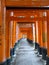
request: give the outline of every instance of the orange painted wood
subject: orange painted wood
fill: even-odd
[[[36,21],[35,26],[35,39],[38,44],[39,44],[39,40],[38,37],[39,33],[38,30],[38,21]]]
[[[46,11],[46,10],[35,10],[35,11],[34,10],[29,10],[29,11],[28,10],[16,10],[16,11],[15,10],[8,10],[9,13],[12,11],[14,12],[14,16],[13,17],[10,17],[11,20],[14,20],[18,22],[26,22],[26,21],[30,23],[32,22],[33,23],[37,21],[39,22],[42,22],[44,20],[43,13],[44,11]],[[17,18],[17,16],[23,15],[22,16],[26,16],[26,18],[22,19]],[[30,17],[31,15],[34,15],[35,18],[34,19],[30,19]],[[40,42],[40,43],[42,43],[41,46],[43,46],[43,42]],[[43,27],[40,27],[40,29],[39,29],[39,27],[38,27],[39,30],[41,29],[42,30],[41,28]],[[39,43],[39,39],[36,40]],[[42,32],[40,33],[39,34],[41,34],[41,36],[42,36]],[[38,38],[40,37],[39,35]],[[45,20],[47,19],[45,18]],[[41,26],[43,25],[41,24]],[[42,37],[41,40],[42,40]],[[18,13],[18,14],[17,13]],[[39,32],[39,31],[38,31]],[[38,35],[38,34],[37,34]]]
[[[22,33],[20,32],[18,36],[18,40],[20,40],[22,37]]]
[[[45,22],[45,19],[42,23],[42,35],[43,47],[46,48],[47,48],[47,19]]]
[[[14,0],[6,0],[6,6],[25,6],[29,7],[36,6],[45,6],[49,5],[49,4],[48,0],[44,1],[43,1],[39,0],[41,1],[37,0],[32,0],[34,1],[30,0],[23,0],[25,1],[21,0],[16,0],[18,1]]]
[[[12,45],[13,49],[16,41],[16,23],[17,22],[13,21],[12,32]]]
[[[6,57],[7,59],[10,58],[10,40],[9,42],[10,33],[9,35],[10,29],[10,24],[8,18],[6,16],[6,33],[5,31],[6,35]]]
[[[2,40],[2,28],[1,30],[2,26],[2,15],[1,4],[1,0],[0,1],[0,62],[4,61],[3,60],[3,56],[2,58],[3,54],[2,50],[3,51],[2,45],[3,47]]]
[[[34,22],[32,25],[32,30],[33,42],[35,42],[35,30],[36,32],[35,27],[37,30],[36,25]]]
[[[38,21],[38,33],[39,35],[38,36],[40,47],[43,47],[42,36],[42,20],[40,21]]]
[[[36,31],[35,35],[35,39],[38,44],[40,44],[39,41],[39,30],[40,26],[39,28],[39,23],[41,19],[40,16],[40,11],[42,10],[37,10],[36,12],[38,17],[37,18],[35,24],[35,33]],[[41,14],[42,14],[42,13],[41,12]]]
[[[41,1],[40,2],[34,2],[34,4],[33,5],[31,1],[22,2],[22,1],[21,2],[16,2],[15,1],[13,2],[13,1],[11,1],[10,0],[8,1],[6,0],[6,5],[4,0],[0,0],[0,33],[1,33],[0,39],[2,40],[0,41],[0,62],[4,62],[7,58],[10,58],[10,43],[9,43],[9,37],[11,36],[9,34],[10,33],[10,23],[9,23],[11,20],[16,20],[14,22],[17,21],[17,22],[29,22],[29,23],[32,22],[32,23],[35,22],[36,20],[38,20],[38,32],[39,32],[39,36],[38,39],[39,39],[40,46],[43,47],[43,42],[42,42],[42,18],[39,18],[39,21],[38,18],[37,18],[38,16],[37,17],[38,13],[37,14],[35,13],[36,11],[33,14],[32,11],[35,11],[33,10],[31,11],[29,10],[29,11],[28,10],[27,11],[25,10],[26,11],[25,13],[21,13],[22,11],[20,12],[20,11],[19,12],[13,11],[16,12],[16,16],[18,16],[20,14],[21,15],[21,14],[26,16],[26,19],[18,19],[18,18],[16,18],[15,16],[14,17],[10,17],[10,12],[8,12],[8,14],[7,14],[7,18],[6,18],[7,19],[6,22],[5,22],[5,16],[6,14],[5,14],[5,10],[4,10],[5,5],[7,6],[43,6],[43,5],[48,5],[49,3],[48,0],[46,2],[41,2]],[[48,22],[47,22],[47,47],[48,48],[47,51],[48,51],[48,56],[49,56],[49,11],[48,11]],[[16,32],[15,26],[16,26],[15,23],[14,24],[13,30],[15,30],[13,31],[13,37],[14,39],[12,40],[13,46],[14,47],[15,40],[17,40],[15,39],[15,32]],[[28,30],[25,30],[27,32],[27,36],[28,38],[32,39],[32,31],[31,31],[32,29],[30,30],[29,28]],[[34,15],[35,17],[34,19],[30,19],[29,16]],[[20,39],[22,35],[20,34]],[[2,1],[2,4],[1,4],[1,1]],[[13,10],[11,10],[12,12]],[[38,12],[40,12],[39,10]],[[17,13],[19,13],[18,15]],[[2,16],[3,14],[4,16]],[[43,28],[45,28],[45,26]],[[24,32],[24,30],[22,32]],[[24,12],[24,11],[23,12]],[[28,12],[28,13],[27,13]],[[29,13],[30,12],[30,13]],[[46,20],[46,19],[45,20]],[[6,23],[6,24],[5,23]],[[43,30],[44,31],[44,30]],[[31,32],[30,31],[31,31]],[[45,46],[45,45],[44,46]]]
[[[49,11],[48,9],[48,13],[47,22],[47,54],[49,58]]]
[[[19,35],[19,31],[20,33],[19,27],[17,21],[16,23],[16,42],[18,42],[19,38],[18,39]]]
[[[13,23],[12,21],[10,22],[9,23],[9,28],[10,26],[9,33],[9,37],[10,49],[12,48],[12,31],[13,33],[12,29]]]
[[[38,29],[40,29],[41,30],[41,47],[47,48],[47,41],[44,43],[43,41],[44,41],[44,38],[46,40],[45,35],[47,37],[47,16],[43,16],[43,13],[46,12],[46,10],[39,10],[38,12],[40,12],[38,14],[39,17],[38,17],[38,21],[36,21],[36,30],[37,32],[36,32],[36,40],[39,43],[39,39],[38,38],[39,38],[39,32]],[[39,23],[41,22],[43,22],[41,23],[41,27],[40,27],[40,23],[38,28],[38,23],[37,22],[39,21]],[[45,34],[46,34],[46,35]]]
[[[36,9],[35,11],[33,10],[28,10],[30,11],[26,10],[19,10],[13,9],[15,10],[7,10],[9,17],[10,21],[13,20],[14,20],[21,23],[21,22],[25,22],[23,23],[27,22],[34,23],[38,16],[37,17]],[[14,13],[14,16],[10,16],[11,11],[12,12]],[[25,18],[18,18],[18,16],[25,16]],[[31,18],[31,16],[34,16],[34,18]]]
[[[27,38],[31,39],[32,41],[33,39],[32,27],[26,28],[24,28],[20,27],[20,31],[25,34],[27,33]]]
[[[0,0],[0,62],[2,62],[6,61],[5,48],[6,45],[5,40],[5,14],[6,16],[5,11],[4,6],[5,8],[4,4],[5,6],[4,2],[5,4],[4,0]],[[3,15],[4,15],[4,16],[3,17]]]
[[[43,17],[43,12],[47,10],[34,10],[36,11],[32,10],[27,11],[29,10],[8,10],[10,22],[11,20],[15,20],[15,21],[20,23],[24,22],[33,23],[37,21],[38,21],[38,26],[37,24],[38,28],[38,35],[37,33],[38,37],[36,40],[36,42],[38,42],[42,48],[43,47],[45,46],[46,48],[47,44],[45,42],[45,45],[44,45],[42,37],[43,37],[43,35],[42,31],[45,31],[43,30],[42,29],[42,23],[45,19],[46,20],[48,19]],[[21,16],[19,15],[26,16],[26,18],[22,19],[17,18],[17,16]],[[14,16],[12,17],[10,16],[10,12],[13,11],[14,12]],[[34,19],[30,19],[31,14],[32,16],[33,14],[35,18]],[[30,32],[30,34],[28,36],[28,38],[31,33],[32,32]],[[45,28],[44,26],[43,28]],[[25,31],[27,31],[26,29]],[[31,38],[31,36],[29,37]],[[33,12],[32,13],[32,11],[33,11]],[[17,15],[17,13],[18,13],[18,14]],[[23,33],[23,30],[22,31]]]
[[[10,57],[10,51],[12,41],[10,44],[10,38],[11,40],[10,35],[10,25],[11,21],[10,23],[8,18],[9,14],[8,17],[6,14],[6,18],[5,27],[5,34],[6,46],[5,45],[6,49],[5,47],[6,55],[6,59],[9,59]],[[7,10],[6,13],[7,15]]]
[[[42,28],[42,35],[43,37],[42,36],[43,43],[43,47],[47,48],[47,19],[48,15],[47,11],[45,11],[47,15],[45,16],[43,16]]]

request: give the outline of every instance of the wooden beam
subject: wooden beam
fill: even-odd
[[[10,7],[14,6],[17,7],[21,6],[24,7],[22,6],[27,7],[25,6],[29,7],[40,6],[48,6],[49,4],[48,0],[46,1],[30,1],[32,0],[27,1],[23,1],[19,0],[21,1],[11,0],[6,0],[6,6],[10,6],[8,7],[12,6]]]

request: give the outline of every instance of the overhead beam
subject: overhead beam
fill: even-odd
[[[19,0],[6,0],[6,6],[12,6],[10,7],[15,6],[26,6],[24,7],[28,6],[26,7],[38,6],[48,6],[49,4],[48,0],[40,1],[42,0],[38,1],[40,0],[23,0],[25,1]]]

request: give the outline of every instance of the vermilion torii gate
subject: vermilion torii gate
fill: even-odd
[[[45,1],[41,2],[43,1],[38,2],[40,1],[34,1],[35,4],[34,5],[30,4],[33,2],[31,1],[26,1],[26,4],[22,4],[25,3],[21,1],[19,2],[14,1],[14,2],[11,0],[12,1],[6,0],[0,0],[0,65],[4,65],[5,64],[6,65],[6,63],[7,61],[7,65],[9,64],[10,64],[11,55],[10,54],[10,49],[11,51],[14,47],[15,43],[17,39],[16,36],[16,29],[18,29],[16,28],[18,24],[16,23],[34,23],[35,25],[36,33],[35,37],[36,35],[36,42],[38,46],[39,44],[39,52],[41,55],[40,51],[41,53],[41,49],[42,51],[43,49],[42,54],[44,60],[46,58],[45,53],[47,54],[47,65],[49,65],[49,12],[48,7],[42,7],[44,6],[48,6],[49,3],[48,0],[44,2]],[[14,14],[12,17],[10,14],[12,11]],[[21,8],[24,7],[24,9],[19,9],[20,8]],[[35,7],[33,6],[37,6],[36,5],[40,7]],[[21,5],[21,7],[17,7],[19,6]],[[17,32],[18,34],[19,32],[20,31]],[[17,9],[15,8],[19,8]],[[46,49],[46,53],[45,51]],[[41,4],[38,4],[39,3]],[[19,29],[19,26],[18,28]]]

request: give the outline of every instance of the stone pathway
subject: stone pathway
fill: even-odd
[[[35,54],[35,52],[33,48],[34,47],[31,47],[29,43],[28,44],[27,40],[23,39],[18,43],[20,43],[19,46],[18,50],[16,54],[16,59],[14,63],[14,65],[45,65],[42,60],[42,58],[37,56],[37,54]]]

